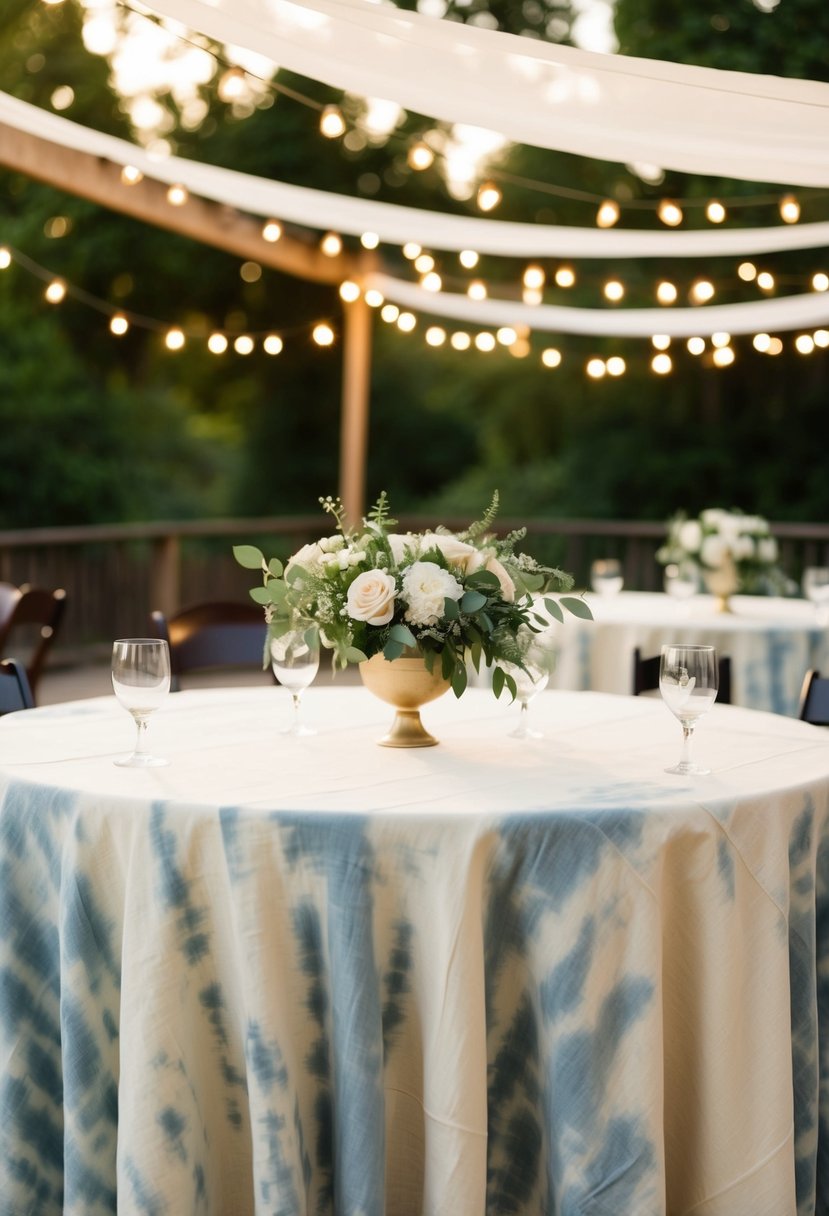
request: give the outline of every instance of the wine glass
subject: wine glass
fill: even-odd
[[[524,652],[522,656],[523,667],[517,664],[504,662],[499,664],[507,674],[514,678],[516,686],[516,697],[520,705],[520,715],[518,725],[508,733],[510,737],[524,739],[538,739],[543,737],[542,733],[530,725],[529,705],[536,695],[547,686],[555,661],[555,652],[552,648],[550,636],[545,632],[534,634],[528,631],[529,636],[522,638],[519,630],[519,638],[523,643]]]
[[[829,567],[807,567],[803,572],[802,586],[804,594],[815,606],[818,624],[824,625],[829,624]]]
[[[621,591],[624,583],[621,562],[616,559],[598,559],[593,562],[591,566],[590,578],[593,591],[601,595],[608,596],[614,595]]]
[[[668,564],[665,568],[664,575],[664,588],[666,593],[674,599],[684,603],[696,594],[699,589],[699,574],[697,566],[691,561],[684,559],[677,562]]]
[[[304,628],[295,628],[271,640],[270,647],[273,671],[280,684],[284,686],[291,692],[293,704],[293,721],[282,733],[298,736],[316,735],[316,730],[301,721],[300,704],[303,692],[312,683],[318,672],[320,658],[319,649],[319,634],[317,628],[312,625]]]
[[[710,709],[716,699],[719,680],[717,649],[711,645],[689,644],[664,644],[661,649],[659,685],[664,702],[681,723],[683,733],[680,760],[675,766],[667,768],[666,772],[684,775],[709,773],[709,769],[697,765],[692,758],[692,739],[697,720]]]
[[[134,718],[137,729],[136,745],[133,752],[114,761],[116,765],[130,767],[154,767],[168,764],[167,759],[151,755],[145,748],[149,715],[160,706],[170,690],[170,656],[168,642],[156,639],[118,639],[113,644],[111,674],[113,690],[118,701]]]

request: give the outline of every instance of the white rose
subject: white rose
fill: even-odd
[[[515,585],[511,577],[503,565],[495,556],[488,558],[485,569],[495,575],[499,581],[502,595],[504,600],[511,602],[515,600]]]
[[[677,539],[680,546],[688,553],[696,553],[699,549],[702,542],[702,530],[699,522],[695,520],[689,520],[682,523],[677,534]]]
[[[402,593],[408,604],[404,619],[413,624],[429,626],[437,624],[442,618],[444,613],[444,601],[447,597],[458,601],[463,593],[463,588],[450,572],[429,561],[415,563],[405,572],[402,582]]]
[[[386,537],[395,562],[398,566],[403,560],[406,548],[410,548],[416,544],[416,538],[410,533],[406,534],[390,534]]]
[[[771,564],[777,560],[778,552],[777,543],[774,537],[769,536],[763,538],[758,541],[758,557],[762,562]]]
[[[704,537],[701,545],[700,556],[702,562],[705,566],[713,568],[719,567],[724,561],[728,554],[728,547],[721,537],[714,535]]]
[[[321,573],[325,554],[320,544],[315,542],[305,545],[288,560],[285,570],[286,574],[293,566],[298,566],[312,574],[317,575]]]
[[[473,546],[460,540],[455,535],[436,533],[427,533],[421,538],[420,552],[425,553],[436,548],[447,561],[466,572],[469,568],[469,563],[478,556],[478,550]]]
[[[347,595],[347,607],[349,615],[352,619],[366,622],[370,625],[381,626],[387,624],[392,618],[395,606],[396,585],[394,577],[382,570],[371,570],[359,574],[349,587]]]
[[[731,545],[731,550],[736,561],[751,560],[755,555],[755,542],[751,536],[744,535],[736,538]]]

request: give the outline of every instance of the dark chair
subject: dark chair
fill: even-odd
[[[829,677],[821,677],[819,672],[815,670],[809,670],[806,675],[801,692],[799,714],[800,720],[823,726],[829,726]]]
[[[190,672],[208,669],[250,667],[262,670],[267,630],[262,608],[252,603],[222,602],[205,602],[182,610],[168,618],[160,610],[151,613],[151,635],[168,641],[171,658],[171,691],[178,691],[181,686],[180,677]]]
[[[13,659],[5,659],[0,662],[0,716],[21,710],[34,708],[34,701],[25,669],[22,664]]]
[[[641,650],[637,646],[633,653],[633,694],[638,695],[659,688],[660,655],[642,658]],[[731,663],[730,656],[720,656],[718,661],[719,675],[719,685],[717,702],[723,704],[731,704]]]
[[[39,681],[48,655],[56,639],[66,606],[66,590],[38,588],[25,584],[8,592],[8,583],[0,586],[0,654],[12,653],[16,656],[27,655],[24,661],[31,693],[36,701]],[[3,602],[10,604],[10,610],[5,622],[1,619]]]

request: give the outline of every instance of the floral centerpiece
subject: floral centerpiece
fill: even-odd
[[[301,548],[284,565],[277,559],[267,560],[259,549],[248,544],[234,547],[234,556],[242,566],[262,572],[262,584],[250,590],[252,598],[263,605],[271,641],[298,627],[318,632],[321,644],[332,650],[334,669],[364,663],[381,654],[389,661],[413,654],[422,657],[428,672],[438,672],[460,698],[468,684],[467,660],[479,671],[481,663],[492,667],[492,690],[499,696],[505,687],[515,696],[515,680],[501,664],[523,666],[528,637],[549,628],[550,617],[562,622],[564,610],[588,619],[591,610],[580,596],[548,597],[544,593],[570,591],[574,580],[568,573],[543,565],[516,548],[527,529],[518,529],[499,539],[491,531],[498,506],[497,492],[482,518],[458,534],[441,527],[422,533],[396,533],[385,491],[357,529],[347,525],[340,499],[320,498],[321,507],[335,520],[335,532]]]
[[[691,563],[699,569],[709,590],[723,599],[737,591],[769,593],[784,589],[787,581],[777,564],[778,548],[767,521],[760,516],[719,508],[704,509],[695,519],[679,512],[669,523],[668,537],[656,554],[657,560],[664,564]]]

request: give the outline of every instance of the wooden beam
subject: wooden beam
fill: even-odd
[[[365,492],[368,438],[372,326],[372,311],[361,294],[359,299],[344,306],[343,362],[339,490],[348,521],[355,526],[365,513]]]

